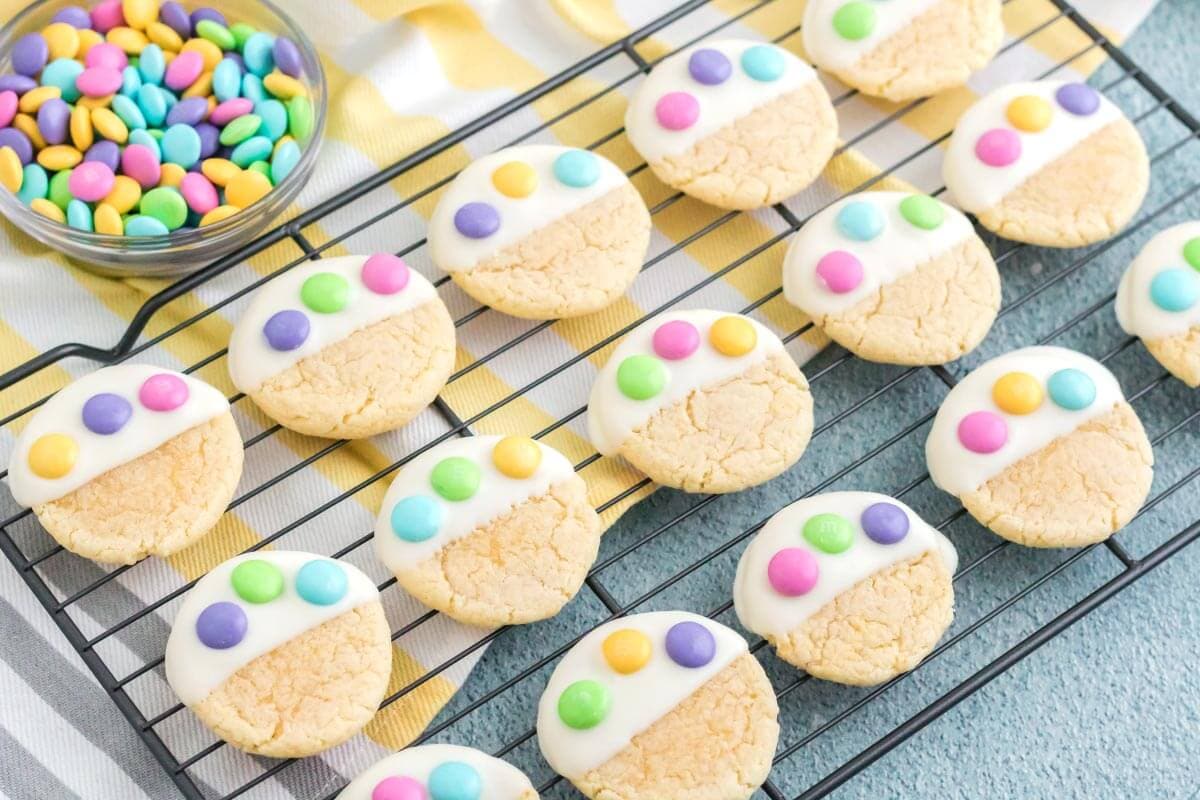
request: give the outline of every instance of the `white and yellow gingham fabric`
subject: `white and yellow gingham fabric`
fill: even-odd
[[[534,86],[671,9],[675,3],[634,0],[276,0],[307,30],[322,57],[330,89],[330,112],[322,156],[294,211],[310,208]],[[502,402],[471,427],[477,432],[537,433],[578,409],[609,346],[590,354],[554,380],[507,401],[512,393],[758,247],[761,252],[682,302],[737,310],[776,290],[785,242],[763,247],[784,228],[774,211],[740,215],[699,238],[690,237],[722,214],[686,198],[656,213],[653,254],[684,243],[665,263],[646,270],[628,296],[599,315],[554,324],[508,356],[492,357],[448,386],[442,397],[460,418],[469,419]],[[398,433],[344,446],[300,467],[329,444],[286,433],[256,441],[248,451],[240,503],[204,541],[173,558],[144,562],[67,609],[86,636],[93,636],[277,530],[288,529],[281,546],[332,553],[368,533],[388,479],[359,488],[372,474],[448,429],[445,420],[431,410]],[[6,765],[0,796],[159,798],[173,791],[24,584],[7,565],[0,565],[0,763]],[[438,193],[433,192],[346,237],[352,227],[388,210],[477,157],[537,128],[532,140],[584,146],[603,140],[597,149],[629,171],[641,163],[620,131],[627,95],[637,84],[636,65],[622,53],[303,231],[314,247],[344,236],[325,253],[395,251],[419,240]],[[100,278],[73,266],[4,222],[0,234],[0,373],[64,341],[112,347],[146,299],[165,286],[164,280]],[[801,218],[945,134],[976,95],[1004,82],[1037,76],[1075,55],[1063,70],[1086,76],[1104,57],[1048,0],[1008,0],[1003,8],[1009,45],[997,60],[966,87],[925,102],[835,159],[817,185],[787,205]],[[412,741],[465,680],[481,648],[393,702],[352,742],[265,780],[246,797],[318,797],[385,753]],[[713,0],[637,45],[638,55],[650,62],[716,27],[722,36],[776,39],[803,58],[799,29],[803,0]],[[163,333],[303,254],[293,242],[283,242],[166,306],[149,322],[143,340]],[[406,686],[484,635],[438,616],[397,639],[392,690]],[[242,303],[235,301],[170,336],[138,358],[181,370],[223,349]],[[119,679],[159,656],[175,606],[169,602],[96,646]],[[207,792],[222,795],[262,773],[265,762],[223,748],[188,770]],[[487,312],[460,328],[459,367],[468,367],[532,325]],[[68,359],[0,394],[0,411],[6,416],[96,366]],[[1075,6],[1119,44],[1154,5],[1152,1],[1076,0]],[[101,568],[61,553],[38,567],[61,599],[103,578]],[[613,459],[600,459],[583,471],[597,506],[619,496],[641,478]],[[180,760],[211,744],[212,737],[184,711],[154,728]],[[874,128],[897,108],[853,95],[838,105],[843,140]],[[128,684],[128,692],[149,718],[176,703],[156,670]],[[927,191],[940,188],[940,151],[932,148],[899,169],[897,177]],[[546,438],[577,462],[592,454],[577,415]],[[776,296],[756,309],[757,316],[783,334],[798,329],[804,319]],[[395,588],[383,593],[393,629],[419,619],[425,611]],[[29,519],[12,531],[31,558],[52,544]],[[236,408],[242,435],[251,441],[271,423],[244,401]],[[633,177],[651,208],[672,196],[646,169]],[[195,374],[233,395],[223,358],[216,357]],[[381,582],[387,577],[366,545],[348,557]],[[456,318],[474,310],[474,305],[449,284],[442,291]],[[802,361],[821,344],[815,337],[800,337],[789,348]],[[605,510],[609,522],[649,490],[643,488]],[[21,420],[0,433],[0,460],[6,460]],[[414,267],[435,276],[422,248],[407,256]],[[0,0],[0,16],[8,20],[23,3]],[[0,491],[0,517],[15,511],[6,492]],[[327,504],[321,515],[297,525],[302,514]],[[617,89],[579,107],[609,85],[625,79]],[[846,91],[829,79],[835,98]]]

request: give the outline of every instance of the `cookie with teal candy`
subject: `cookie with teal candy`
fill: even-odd
[[[337,795],[337,800],[486,800],[537,800],[538,794],[526,776],[519,770],[505,761],[473,748],[450,744],[429,744],[407,748],[384,758],[362,772]]]

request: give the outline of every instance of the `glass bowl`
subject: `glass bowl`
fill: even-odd
[[[176,276],[190,273],[246,244],[268,224],[275,223],[308,180],[322,143],[327,113],[327,87],[320,61],[308,37],[290,17],[268,0],[200,0],[184,0],[183,5],[190,11],[199,6],[217,8],[232,22],[244,21],[260,30],[292,38],[302,55],[305,82],[314,111],[314,129],[295,168],[262,199],[225,220],[192,230],[171,232],[165,235],[133,237],[84,232],[39,215],[4,188],[0,188],[0,212],[25,233],[72,258],[92,271],[111,276]],[[78,0],[38,0],[24,9],[0,30],[0,74],[12,73],[11,52],[14,42],[25,34],[43,29],[58,10],[75,4],[89,7],[95,3]]]

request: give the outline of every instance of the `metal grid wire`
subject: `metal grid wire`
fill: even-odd
[[[111,365],[136,356],[256,289],[271,275],[230,293],[165,331],[138,343],[149,321],[163,307],[272,245],[291,240],[305,255],[282,268],[287,270],[422,199],[454,178],[449,173],[398,203],[314,247],[303,230],[481,131],[485,131],[576,78],[604,66],[634,65],[606,88],[523,133],[510,144],[526,140],[579,112],[651,68],[636,45],[709,2],[690,0],[650,24],[410,156],[261,236],[243,249],[166,288],[145,302],[116,346],[105,349],[74,343],[61,345],[0,376],[0,389],[7,388],[72,355]],[[16,535],[16,527],[30,516],[26,510],[0,522],[0,548],[186,798],[208,798],[194,774],[198,766],[231,749],[218,740],[192,752],[175,752],[159,733],[184,707],[179,703],[157,711],[142,708],[132,687],[150,673],[161,672],[161,655],[129,671],[117,671],[97,646],[181,596],[195,581],[177,586],[89,637],[70,613],[103,601],[100,589],[133,567],[119,567],[61,594],[45,571],[53,559],[71,558],[44,536]],[[1116,575],[1008,649],[794,796],[798,799],[823,797],[1200,536],[1200,522],[1193,522],[1138,559],[1113,540],[1074,552],[939,644],[919,671],[1098,548],[1106,548],[1121,564]],[[684,300],[784,240],[805,222],[782,203],[774,208],[781,226],[777,233],[633,322],[610,332],[578,353],[464,420],[440,397],[435,406],[449,428],[353,487],[310,509],[255,544],[253,550],[278,541],[448,437],[471,434],[471,426],[619,339],[646,318]],[[1200,135],[1200,123],[1064,0],[1053,0],[1059,12],[1018,39],[1022,41],[1065,19],[1087,35],[1090,43],[1045,71],[1045,77],[1078,59],[1103,51],[1122,74],[1101,89],[1133,88],[1145,99],[1133,120],[1140,125],[1155,115],[1169,114],[1186,133],[1150,156],[1155,167]],[[647,552],[653,541],[716,502],[718,496],[695,496],[667,520],[596,562],[586,584],[608,613],[596,624],[640,609],[701,568],[743,544],[769,517],[724,537],[718,544],[629,601],[619,601],[600,578],[604,571]],[[1196,183],[1142,213],[1126,232],[1078,257],[1000,308],[1001,318],[1013,313],[1200,191]],[[507,678],[447,713],[419,737],[418,744],[442,733],[552,664],[587,631],[552,649],[513,665]],[[956,377],[944,367],[902,369],[818,424],[813,441],[835,435],[837,427],[869,404],[892,395],[919,373],[931,374],[948,389]],[[805,495],[822,492],[929,424],[934,412],[928,410],[807,489]],[[799,738],[783,742],[775,763],[786,761],[910,676],[904,675],[871,690]],[[404,698],[511,630],[503,627],[486,635],[387,696],[384,707]],[[234,509],[347,444],[339,440],[324,445],[233,499]],[[453,373],[451,383],[521,345],[556,322],[537,323]],[[808,377],[817,396],[857,359],[835,348]],[[644,266],[647,270],[737,218],[733,211],[719,217],[652,257]],[[1114,300],[1111,293],[1076,312],[1039,341],[1049,343],[1080,327]],[[853,191],[864,190],[936,149],[945,135],[901,157]],[[918,100],[894,111],[842,144],[843,151],[882,131],[927,101]],[[218,795],[237,798],[299,763],[292,759],[270,762],[256,778]],[[535,737],[530,708],[496,754],[504,758]],[[1155,493],[1137,515],[1143,516],[1200,475],[1199,466]],[[997,541],[961,564],[955,585],[1009,546]],[[1155,451],[1200,416],[1195,410],[1153,437]],[[792,671],[777,690],[782,708],[809,677]],[[578,407],[532,435],[540,439],[581,416],[587,407]],[[392,632],[395,641],[432,620],[438,613],[429,610]],[[1134,404],[1168,381],[1166,372],[1128,393]],[[645,479],[598,505],[604,510],[647,488]],[[910,478],[892,493],[901,498],[928,482],[927,472]],[[778,0],[762,0],[742,14],[693,38],[701,39]],[[1028,247],[1001,242],[995,260],[1002,265]],[[370,541],[366,532],[328,555],[342,558]],[[781,295],[778,287],[738,310],[748,313]],[[1099,358],[1106,364],[1131,347],[1135,340],[1129,337]],[[281,431],[276,424],[247,439],[247,450]],[[36,409],[46,398],[6,415],[0,424],[9,424]],[[966,514],[959,506],[936,524],[943,530]],[[224,356],[223,348],[188,367],[191,373]],[[770,780],[762,791],[773,800],[790,797]],[[593,142],[575,143],[593,149],[623,134],[620,128]],[[479,306],[456,319],[459,328],[487,311]],[[682,198],[676,193],[650,209],[655,216]],[[399,255],[414,253],[425,244],[421,238],[400,249]],[[706,612],[713,618],[730,611],[728,600]],[[807,324],[783,337],[791,343],[810,329]],[[750,651],[766,656],[765,641],[753,639]],[[799,34],[799,24],[774,38],[781,42]],[[580,471],[600,458],[594,453],[574,465]],[[562,780],[551,776],[538,789],[544,793]],[[340,787],[325,787],[316,797],[333,798]],[[845,92],[834,99],[839,107],[855,93]],[[381,592],[396,583],[391,578],[380,584]]]

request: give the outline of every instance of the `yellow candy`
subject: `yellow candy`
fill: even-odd
[[[12,126],[24,133],[30,140],[36,150],[46,147],[46,143],[37,125],[35,118],[28,114],[16,114],[13,120]]]
[[[95,31],[90,29],[79,29],[77,32],[79,39],[79,46],[76,58],[80,60],[84,59],[88,51],[97,44],[103,43],[104,39],[102,35]]]
[[[192,38],[182,45],[180,52],[196,51],[201,55],[204,65],[205,71],[211,71],[219,64],[223,57],[223,53],[217,45],[207,40],[199,38]]]
[[[1010,123],[1019,130],[1029,132],[1038,132],[1047,128],[1051,121],[1053,110],[1049,103],[1041,97],[1029,95],[1023,95],[1012,100],[1007,107],[1006,115]]]
[[[160,183],[165,186],[178,187],[187,173],[182,167],[177,164],[168,162],[161,165],[161,176]]]
[[[99,108],[106,108],[110,106],[115,95],[111,94],[101,97],[81,97],[76,102],[77,107],[81,106],[86,109],[91,110]]]
[[[124,51],[128,55],[139,55],[149,43],[148,37],[140,31],[127,26],[118,26],[109,30],[106,35],[107,41]]]
[[[105,138],[123,145],[128,139],[128,130],[124,122],[109,108],[96,108],[91,111],[91,120],[95,131]]]
[[[50,433],[42,436],[35,440],[28,453],[28,464],[35,475],[47,479],[61,478],[70,472],[76,462],[79,450],[77,442],[69,436],[59,433]]]
[[[994,384],[992,390],[993,401],[1001,410],[1011,414],[1021,415],[1031,413],[1039,408],[1044,398],[1044,392],[1038,380],[1028,373],[1018,372],[1011,372],[1003,375]]]
[[[141,188],[137,181],[127,175],[117,175],[114,179],[113,186],[108,195],[104,198],[103,203],[107,204],[120,214],[129,213],[139,202],[142,194]]]
[[[511,198],[522,198],[530,196],[536,189],[538,184],[538,176],[532,167],[525,162],[513,161],[504,164],[495,170],[491,175],[492,182],[496,189],[504,195]]]
[[[757,332],[751,323],[743,317],[735,316],[727,316],[719,319],[711,326],[709,333],[709,341],[716,350],[724,355],[734,357],[743,355],[753,350],[757,342]]]
[[[49,170],[58,171],[72,168],[82,161],[83,155],[78,149],[68,145],[54,145],[41,150],[37,155],[37,160],[40,165]]]
[[[47,218],[65,225],[66,220],[64,211],[54,203],[47,199],[43,198],[36,198],[30,202],[30,208],[37,213]]]
[[[183,41],[179,34],[165,24],[157,21],[151,21],[145,29],[147,36],[152,43],[156,44],[165,51],[177,51],[183,46]]]
[[[501,473],[511,478],[522,479],[530,477],[537,469],[541,461],[542,453],[537,443],[527,437],[510,436],[502,439],[493,448],[492,457],[493,463]]]
[[[308,94],[305,86],[298,80],[278,71],[274,71],[266,76],[263,80],[263,87],[281,100],[287,100],[293,97]]]
[[[225,188],[225,198],[227,204],[240,208],[246,208],[253,204],[270,192],[272,185],[269,179],[257,171],[247,170],[240,172],[229,180]]]
[[[221,205],[206,213],[199,222],[199,226],[202,227],[222,221],[236,214],[241,210],[236,207],[229,205]]]
[[[210,94],[212,87],[213,72],[209,71],[200,75],[195,82],[184,91],[182,95],[183,98],[198,97],[205,97]]]
[[[124,232],[121,214],[112,206],[102,201],[95,207],[93,223],[96,233],[121,236]]]
[[[122,0],[122,10],[125,21],[129,26],[139,30],[144,30],[152,22],[158,18],[159,6],[158,0]]]
[[[72,142],[79,150],[86,151],[94,142],[94,138],[90,112],[87,108],[77,105],[71,112],[69,124],[69,129]]]
[[[23,180],[23,167],[16,152],[11,146],[0,147],[0,183],[12,193],[19,193]]]
[[[26,113],[33,113],[37,111],[43,103],[52,98],[61,98],[61,90],[56,86],[43,86],[34,89],[27,92],[20,98],[18,106],[20,111]]]
[[[240,168],[230,160],[219,158],[210,158],[203,161],[201,165],[202,174],[217,186],[225,187],[232,178],[241,172]]]
[[[61,58],[74,58],[79,53],[80,39],[77,29],[65,22],[57,22],[49,25],[40,32],[48,46],[49,60],[51,61]]]
[[[614,632],[606,637],[602,644],[602,650],[605,660],[612,669],[621,674],[631,674],[638,671],[648,663],[652,653],[652,645],[648,636],[640,631],[634,629],[626,628]]]

